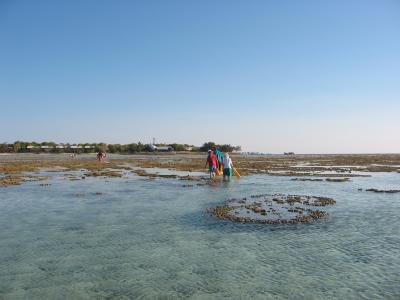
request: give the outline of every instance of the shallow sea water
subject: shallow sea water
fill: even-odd
[[[212,186],[182,187],[185,181],[162,179],[151,180],[133,175],[118,179],[90,178],[78,181],[64,180],[58,173],[51,173],[50,186],[40,186],[38,182],[31,182],[18,186],[0,189],[0,299],[175,299],[179,298],[210,299],[400,299],[400,194],[381,194],[361,191],[357,188],[380,188],[387,189],[400,187],[400,173],[373,174],[368,178],[354,178],[345,183],[291,181],[289,177],[265,176],[251,176]],[[240,224],[217,220],[203,212],[205,208],[222,204],[225,199],[264,193],[286,193],[333,197],[338,203],[326,209],[330,214],[329,219],[303,225],[270,225]]]

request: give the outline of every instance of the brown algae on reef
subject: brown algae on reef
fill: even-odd
[[[263,194],[261,195],[253,195],[249,197],[237,199],[236,198],[227,200],[223,206],[217,206],[206,210],[206,212],[211,214],[216,218],[230,221],[246,223],[277,224],[289,224],[308,223],[328,216],[327,212],[315,208],[318,207],[332,205],[336,203],[334,199],[325,197],[309,196],[301,195]]]
[[[14,185],[19,185],[23,183],[23,182],[36,181],[42,181],[48,179],[48,177],[44,176],[23,175],[22,175],[9,175],[1,177],[0,178],[0,187],[6,187]]]
[[[6,187],[12,185],[20,185],[23,181],[23,177],[21,176],[5,176],[0,178],[0,186],[2,187]]]

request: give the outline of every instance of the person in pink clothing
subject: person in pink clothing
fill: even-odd
[[[97,160],[100,162],[104,161],[104,160],[106,156],[105,152],[101,151],[99,151],[99,153],[97,155]]]

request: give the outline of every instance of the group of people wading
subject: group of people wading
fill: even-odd
[[[238,172],[234,168],[232,160],[228,153],[223,153],[217,149],[215,150],[208,150],[208,154],[205,166],[209,168],[210,179],[214,178],[217,175],[223,175],[223,180],[229,180],[235,171],[235,175],[240,176]],[[104,161],[106,157],[106,153],[102,151],[98,151],[96,159],[100,162]]]
[[[230,178],[233,174],[234,167],[233,166],[232,159],[230,158],[228,153],[223,154],[222,152],[216,149],[217,150],[208,150],[208,154],[205,166],[207,166],[208,164],[210,177],[211,179],[217,175],[223,175],[223,180],[229,180]]]

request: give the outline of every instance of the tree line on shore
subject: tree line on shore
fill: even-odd
[[[112,153],[119,153],[123,154],[143,152],[166,151],[179,151],[202,152],[206,152],[210,149],[218,149],[224,152],[240,151],[241,147],[228,144],[217,144],[213,142],[205,142],[201,147],[196,147],[192,145],[175,143],[169,144],[157,144],[155,145],[138,143],[122,144],[91,143],[73,144],[66,143],[64,144],[58,144],[54,142],[31,142],[17,141],[13,143],[0,143],[0,153],[28,153],[26,152],[37,153],[95,153],[101,151]]]

